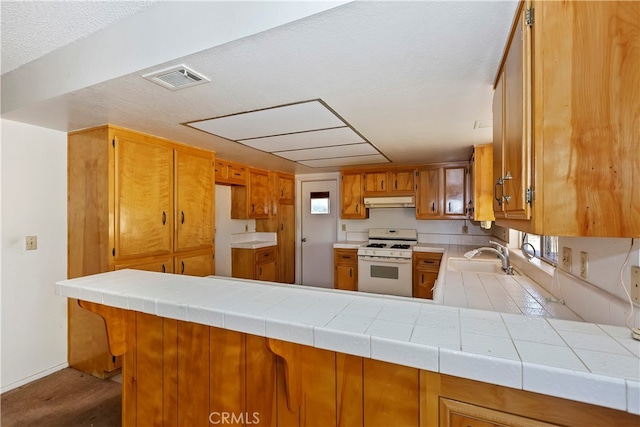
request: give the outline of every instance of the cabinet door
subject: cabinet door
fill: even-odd
[[[408,170],[406,171],[393,171],[389,172],[389,191],[396,193],[409,193],[413,194],[415,191],[415,170]]]
[[[249,179],[249,194],[248,217],[256,219],[263,218],[267,218],[269,213],[269,178],[267,172],[252,170],[251,169]]]
[[[493,176],[494,186],[493,209],[495,218],[504,218],[504,212],[503,205],[504,185],[502,181],[503,176],[504,150],[503,151],[504,143],[503,139],[504,135],[504,122],[503,118],[504,108],[504,71],[501,73],[496,85],[493,101]]]
[[[213,159],[210,153],[189,152],[176,150],[175,155],[175,189],[176,207],[175,218],[176,224],[175,251],[181,251],[212,247],[214,235],[214,180],[212,163]]]
[[[149,255],[163,254],[172,252],[173,221],[173,151],[171,147],[155,143],[121,137],[115,137],[115,256],[116,260]]]
[[[335,275],[334,279],[335,283],[334,285],[335,289],[340,289],[344,290],[357,291],[357,276],[356,267],[349,265],[341,265],[339,264],[335,266]]]
[[[214,255],[211,251],[206,253],[178,256],[175,259],[175,273],[193,276],[206,276],[215,274],[215,262]]]
[[[123,263],[115,265],[115,270],[128,269],[128,268],[132,269],[156,272],[170,273],[174,273],[174,261],[172,257],[167,257],[167,258],[148,260],[140,262]]]
[[[275,282],[277,279],[277,263],[274,259],[273,261],[261,264],[256,266],[255,276],[256,280]]]
[[[416,207],[416,218],[421,219],[431,219],[441,216],[440,189],[440,173],[441,169],[437,168],[433,168],[431,169],[423,169],[418,171],[418,181]]]
[[[519,219],[530,219],[529,206],[526,199],[526,191],[530,182],[529,175],[530,171],[528,142],[525,136],[525,110],[525,104],[524,51],[523,46],[525,38],[523,32],[524,10],[519,17],[512,41],[506,57],[504,68],[504,157],[503,175],[504,185],[503,208],[508,218]]]
[[[446,216],[464,216],[465,212],[465,193],[466,167],[454,167],[452,168],[444,168],[444,211]]]
[[[278,213],[279,223],[277,234],[279,270],[278,281],[284,283],[289,283],[291,284],[295,282],[295,204],[280,204]]]
[[[365,194],[368,195],[383,194],[389,191],[387,184],[387,175],[386,171],[384,172],[369,172],[365,173]]]
[[[357,249],[334,249],[334,288],[346,290],[357,291],[358,271],[357,267],[358,267]]]
[[[341,218],[346,219],[360,219],[368,217],[368,210],[364,207],[363,200],[363,182],[364,178],[362,173],[343,173],[341,177]]]
[[[277,198],[281,201],[293,201],[295,198],[295,182],[293,178],[286,176],[278,175],[278,193]]]

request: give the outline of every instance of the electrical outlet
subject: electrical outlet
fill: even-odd
[[[583,251],[581,251],[580,256],[580,276],[581,278],[586,280],[588,275],[588,253]]]
[[[572,249],[568,247],[563,247],[562,250],[562,269],[568,272],[571,272],[572,260]]]
[[[249,228],[249,225],[247,224],[245,224],[245,232],[248,232]]]
[[[37,236],[26,236],[26,250],[37,250]]]
[[[636,304],[640,304],[640,266],[631,266],[631,295],[632,299]]]

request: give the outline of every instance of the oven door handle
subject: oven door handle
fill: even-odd
[[[373,256],[359,255],[358,258],[359,260],[373,263],[382,264],[404,264],[413,262],[411,258],[403,258],[381,257]]]

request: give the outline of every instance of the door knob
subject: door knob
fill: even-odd
[[[302,242],[306,242],[307,241],[306,237],[301,239]]]

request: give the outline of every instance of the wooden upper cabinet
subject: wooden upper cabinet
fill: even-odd
[[[403,193],[411,194],[415,193],[415,169],[410,169],[406,170],[397,170],[388,172],[389,178],[389,187],[391,192],[398,193],[402,192]]]
[[[369,172],[365,172],[364,176],[365,184],[364,196],[375,195],[386,194],[389,190],[387,179],[387,172],[385,171],[380,172],[373,171]]]
[[[270,195],[269,172],[253,168],[249,170],[249,175],[246,186],[232,186],[232,196],[231,219],[265,219],[269,218],[270,210]]]
[[[552,235],[602,237],[640,237],[640,184],[638,146],[640,107],[640,82],[638,78],[640,42],[636,26],[640,19],[640,2],[611,1],[603,2],[556,2],[534,1],[524,5],[534,9],[530,15],[519,9],[502,68],[499,73],[503,80],[502,119],[503,163],[493,181],[503,178],[502,217],[496,212],[498,225],[537,234]],[[497,162],[501,161],[497,140],[493,154]],[[535,17],[534,22],[526,22],[527,15]],[[495,97],[500,97],[498,80]],[[494,99],[494,107],[501,102]]]
[[[531,186],[530,165],[530,146],[526,137],[527,129],[524,116],[527,111],[524,98],[525,88],[525,68],[524,44],[527,39],[524,33],[524,11],[519,17],[504,65],[504,72],[503,145],[503,164],[502,169],[503,189],[503,210],[508,217],[513,218],[528,219],[530,215],[530,206],[527,200],[527,189]]]
[[[279,202],[285,202],[289,201],[293,203],[295,199],[295,180],[293,176],[276,172],[278,185],[277,190],[276,196]]]
[[[414,179],[415,173],[415,169],[403,169],[397,170],[379,170],[365,171],[364,177],[365,185],[364,196],[376,196],[410,194],[415,194],[415,183]]]
[[[454,167],[444,167],[444,215],[451,216],[465,216],[466,184],[466,175],[467,169],[463,166],[458,166]]]
[[[269,179],[268,172],[254,169],[250,169],[248,192],[249,192],[248,205],[248,218],[266,218],[269,214]]]
[[[184,148],[175,150],[175,228],[176,232],[175,241],[175,251],[181,251],[205,248],[212,248],[214,243],[214,158],[211,152],[196,150],[189,150]]]
[[[495,89],[493,100],[493,163],[492,167],[493,175],[493,192],[492,205],[495,218],[504,218],[504,212],[503,205],[504,185],[503,178],[504,150],[503,151],[504,143],[503,139],[504,131],[504,122],[503,118],[504,114],[504,71],[500,73]]]
[[[173,220],[173,148],[169,145],[153,143],[144,138],[136,139],[115,135],[115,260],[137,257],[144,255],[155,255],[172,252]]]
[[[247,171],[247,167],[236,163],[221,159],[216,159],[215,164],[215,178],[216,184],[237,185],[246,185]]]
[[[341,176],[341,218],[346,219],[361,219],[368,218],[368,210],[364,206],[364,175],[361,171],[357,172],[342,171]]]
[[[476,221],[494,221],[495,217],[493,211],[494,193],[493,170],[493,147],[491,144],[475,145],[469,164],[469,184],[467,205],[468,209],[467,214],[470,219]]]
[[[452,163],[450,164],[435,164],[431,166],[418,169],[417,178],[416,219],[449,219],[464,218],[466,214],[466,183],[467,163]]]
[[[416,209],[416,219],[434,219],[442,215],[441,204],[441,192],[440,188],[441,178],[441,168],[427,168],[417,170],[417,186]]]

